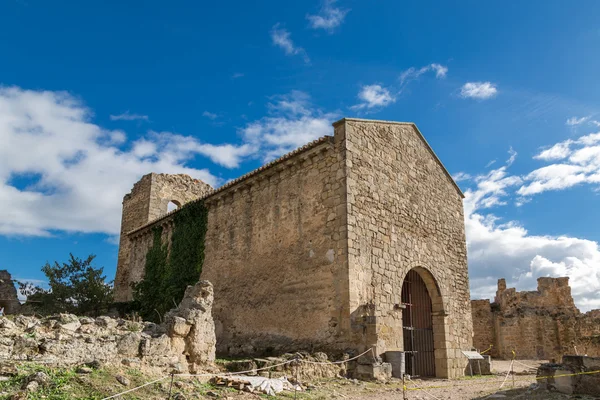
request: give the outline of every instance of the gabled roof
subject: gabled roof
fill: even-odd
[[[418,128],[415,123],[411,122],[401,122],[381,120],[377,120],[354,118],[344,118],[337,121],[332,124],[334,127],[346,121],[351,121],[369,123],[377,123],[393,125],[408,125],[413,127],[420,137],[435,160],[440,166],[461,197],[463,198],[465,197],[462,191],[450,174],[434,151]]]

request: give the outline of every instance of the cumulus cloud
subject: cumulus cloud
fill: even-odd
[[[464,98],[487,99],[493,97],[497,94],[497,90],[496,85],[489,82],[468,82],[463,85],[461,89],[460,96]]]
[[[314,107],[310,101],[310,97],[306,93],[299,91],[293,91],[289,94],[273,97],[272,102],[268,104],[269,115],[257,121],[250,123],[239,131],[245,143],[260,148],[263,160],[268,161],[322,136],[331,135],[331,124],[338,115],[331,113],[326,113]]]
[[[118,234],[122,197],[142,175],[150,172],[185,173],[215,186],[222,181],[205,169],[192,168],[186,165],[199,154],[223,166],[234,167],[258,150],[250,143],[232,144],[206,144],[192,137],[166,132],[150,132],[134,141],[128,141],[124,132],[105,129],[91,122],[91,112],[81,101],[67,93],[59,92],[26,90],[16,87],[0,88],[0,143],[4,144],[0,149],[0,202],[12,206],[0,208],[0,235],[50,236],[55,231],[88,232],[101,232],[110,235]]]
[[[566,125],[571,126],[579,125],[583,123],[589,119],[589,116],[585,117],[579,117],[581,118],[573,117],[572,117],[568,119],[567,118]]]
[[[292,40],[290,32],[283,28],[278,23],[273,26],[270,33],[273,44],[283,49],[286,55],[301,55],[305,63],[310,63],[310,60],[305,50],[301,47],[296,46]]]
[[[340,26],[349,10],[342,9],[335,6],[336,0],[324,0],[323,4],[318,14],[314,15],[306,15],[312,29],[323,29],[331,33],[339,26]]]
[[[539,168],[532,171],[524,177],[525,184],[518,189],[518,194],[525,197],[542,193],[546,191],[561,190],[580,184],[586,183],[596,185],[600,185],[600,132],[582,136],[574,140],[570,139],[557,143],[535,155],[533,158],[554,163]]]
[[[524,177],[509,174],[509,167],[517,153],[511,153],[506,165],[484,174],[473,177],[469,182],[473,185],[465,191],[465,222],[469,259],[471,290],[472,298],[489,298],[494,296],[497,278],[505,277],[509,286],[522,290],[535,290],[537,278],[543,276],[569,276],[573,295],[579,308],[584,311],[600,307],[600,299],[597,295],[600,290],[600,248],[597,242],[581,238],[567,236],[533,235],[520,223],[514,220],[504,221],[493,212],[499,207],[506,205],[515,196],[519,196],[524,183],[535,173],[537,177],[550,172],[534,171]],[[594,138],[586,137],[583,141],[590,143]],[[517,198],[517,205],[526,200]]]
[[[378,84],[371,85],[364,85],[359,92],[358,97],[362,102],[351,107],[351,109],[356,111],[364,109],[368,109],[379,108],[387,106],[396,101],[395,96],[391,94],[389,90]]]
[[[436,78],[441,79],[445,78],[448,71],[447,67],[437,63],[433,63],[420,68],[411,67],[401,73],[399,78],[401,86],[413,80],[417,79],[426,72],[431,71],[435,72]]]
[[[149,119],[147,115],[133,114],[129,113],[129,111],[127,111],[123,113],[118,115],[110,115],[110,119],[114,121],[117,120],[133,121],[134,120],[143,120],[148,121]]]

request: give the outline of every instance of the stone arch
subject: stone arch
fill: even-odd
[[[181,202],[177,200],[174,199],[170,199],[167,204],[167,208],[166,212],[170,212],[180,207],[181,207]]]
[[[420,264],[417,264],[406,270],[401,282],[404,283],[410,271],[416,272],[425,285],[428,294],[431,301],[431,319],[433,335],[433,361],[435,368],[435,376],[441,378],[448,378],[450,373],[448,364],[447,343],[446,339],[447,333],[447,323],[444,297],[438,281],[430,269]],[[407,344],[405,343],[404,349],[407,350]]]

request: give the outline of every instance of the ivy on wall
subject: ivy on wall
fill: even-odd
[[[172,234],[170,252],[167,245],[162,243],[162,227],[153,228],[153,243],[146,256],[145,273],[144,278],[133,287],[135,306],[145,320],[160,322],[162,315],[177,305],[182,300],[186,287],[197,283],[201,274],[204,257],[205,239],[207,227],[207,210],[203,202],[194,202],[184,205],[174,216],[174,229]]]

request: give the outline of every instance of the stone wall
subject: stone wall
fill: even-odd
[[[21,305],[18,299],[18,294],[10,273],[6,270],[0,270],[0,307],[4,309],[4,314],[15,314],[19,313],[21,309]]]
[[[349,268],[350,272],[350,308],[353,318],[353,330],[365,349],[375,345],[378,353],[403,349],[401,294],[404,278],[410,269],[415,267],[428,286],[434,310],[433,322],[436,375],[443,377],[462,376],[467,363],[460,351],[471,348],[472,331],[462,194],[414,124],[346,119],[335,124],[336,140],[345,139],[347,179]],[[365,317],[371,317],[369,326],[365,325]],[[366,329],[369,334],[361,334]]]
[[[300,350],[331,352],[375,348],[379,357],[389,351],[403,350],[401,289],[408,270],[415,269],[425,281],[433,306],[433,329],[437,375],[444,378],[462,375],[467,362],[459,351],[471,348],[472,334],[462,199],[462,194],[414,124],[346,119],[334,124],[334,137],[324,137],[245,175],[201,197],[209,212],[202,277],[214,283],[216,300],[214,310],[218,352],[230,355],[276,353]],[[152,241],[152,227],[163,225],[163,242],[169,244],[173,217],[166,215],[150,223],[144,222],[130,230],[124,228],[125,246],[121,248],[116,285],[121,286],[142,278],[146,254]],[[131,195],[124,204],[124,222],[135,204],[146,204],[146,196]]]
[[[345,226],[345,189],[341,155],[331,138],[325,138],[276,163],[204,200],[208,210],[208,222],[202,278],[214,282],[216,299],[214,313],[218,339],[217,352],[227,354],[280,353],[292,350],[319,350],[330,351],[343,347],[343,326],[347,285]]]
[[[161,373],[170,372],[174,369],[187,373],[213,368],[215,357],[215,336],[211,310],[213,299],[212,285],[208,282],[202,281],[194,286],[188,287],[183,300],[177,308],[168,313],[165,324],[161,325],[133,321],[117,320],[104,316],[95,319],[67,314],[62,314],[41,319],[34,317],[20,315],[12,319],[0,317],[0,370],[6,371],[24,361],[29,361],[58,366],[70,366],[91,363],[98,363],[134,367]]]
[[[132,294],[130,283],[135,282],[143,275],[144,263],[138,259],[142,256],[138,251],[132,251],[133,244],[128,233],[139,228],[168,213],[168,203],[172,201],[180,206],[205,195],[213,189],[203,182],[183,174],[174,175],[150,173],[142,177],[134,186],[131,192],[124,196],[118,259],[114,294],[116,302],[132,301]],[[131,265],[132,257],[138,260]],[[142,246],[146,243],[142,240]],[[144,260],[146,252],[143,252]]]
[[[575,307],[567,277],[559,278],[550,278],[544,277],[538,279],[538,290],[518,292],[513,288],[507,289],[505,280],[500,278],[494,304],[487,300],[474,300],[472,305],[474,325],[474,346],[482,350],[492,345],[491,356],[510,359],[514,350],[517,358],[525,359],[560,360],[564,354],[586,354],[590,356],[600,356],[600,310],[594,310],[583,314]]]

